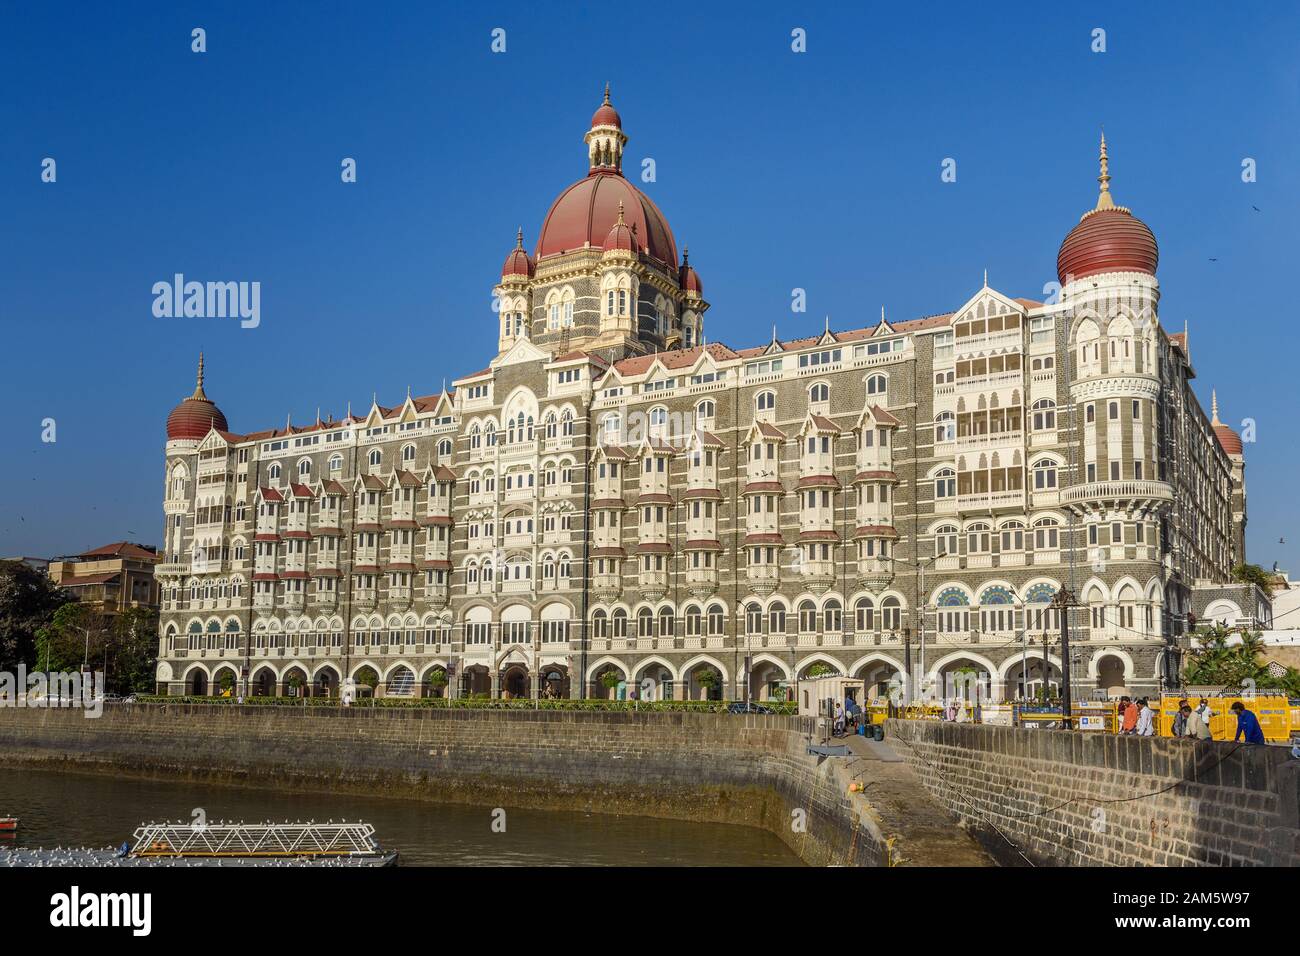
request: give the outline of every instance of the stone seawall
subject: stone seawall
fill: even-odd
[[[1072,865],[1300,865],[1300,806],[1297,787],[1300,762],[1290,757],[1289,748],[1161,738],[1149,738],[890,719],[886,729],[895,751],[911,765],[932,795],[993,845],[1004,832],[1033,862]]]
[[[86,719],[80,711],[49,709],[0,710],[0,763],[110,772],[268,787],[342,791],[494,806],[621,813],[763,826],[778,835],[808,864],[873,866],[903,861],[915,864],[943,863],[931,841],[915,841],[858,794],[850,794],[845,760],[810,757],[797,718],[677,713],[375,709],[338,710],[184,704],[110,705],[99,719]],[[955,839],[970,840],[952,821]],[[792,827],[801,810],[804,826]]]

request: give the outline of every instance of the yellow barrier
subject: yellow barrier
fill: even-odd
[[[1237,720],[1231,709],[1233,703],[1239,701],[1258,718],[1265,740],[1271,742],[1284,742],[1289,741],[1293,727],[1300,733],[1300,724],[1294,719],[1300,709],[1294,712],[1287,697],[1277,696],[1217,696],[1207,698],[1212,714],[1209,725],[1213,740],[1231,741],[1236,734]],[[1165,696],[1161,699],[1157,723],[1157,735],[1172,737],[1172,726],[1180,701],[1186,699],[1194,710],[1199,703],[1200,697]]]

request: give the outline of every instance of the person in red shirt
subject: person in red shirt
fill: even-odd
[[[1121,715],[1120,734],[1130,735],[1135,733],[1140,709],[1136,704],[1129,702],[1127,698],[1123,698],[1121,702],[1122,711]]]

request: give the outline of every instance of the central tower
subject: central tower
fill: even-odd
[[[525,251],[521,232],[503,267],[501,280],[494,291],[500,304],[499,350],[504,352],[525,337],[541,348],[563,353],[577,348],[598,352],[609,360],[700,343],[703,313],[708,307],[697,272],[679,257],[672,229],[655,203],[622,175],[627,139],[620,116],[610,101],[608,86],[584,136],[588,166],[586,176],[565,189],[552,204],[543,222],[532,256]]]

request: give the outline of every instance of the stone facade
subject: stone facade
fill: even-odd
[[[386,694],[449,694],[763,698],[781,696],[816,664],[865,678],[873,690],[941,691],[955,673],[984,673],[984,696],[1011,697],[1060,680],[1060,613],[1047,604],[1064,586],[1081,604],[1069,612],[1072,681],[1085,692],[1154,692],[1175,674],[1193,588],[1224,583],[1243,556],[1244,472],[1195,398],[1186,332],[1170,335],[1159,324],[1153,238],[1147,260],[1066,275],[1049,303],[1010,297],[985,284],[952,312],[735,349],[704,341],[702,285],[654,204],[621,175],[622,121],[606,102],[586,135],[590,171],[552,205],[533,257],[518,237],[499,282],[498,352],[486,369],[454,380],[454,389],[329,421],[247,434],[231,433],[200,387],[173,415],[166,452],[164,596],[158,686],[167,693],[205,693],[232,681],[256,693],[335,692],[346,677],[367,678]],[[1074,231],[1094,246],[1114,215],[1103,158],[1103,196]]]

